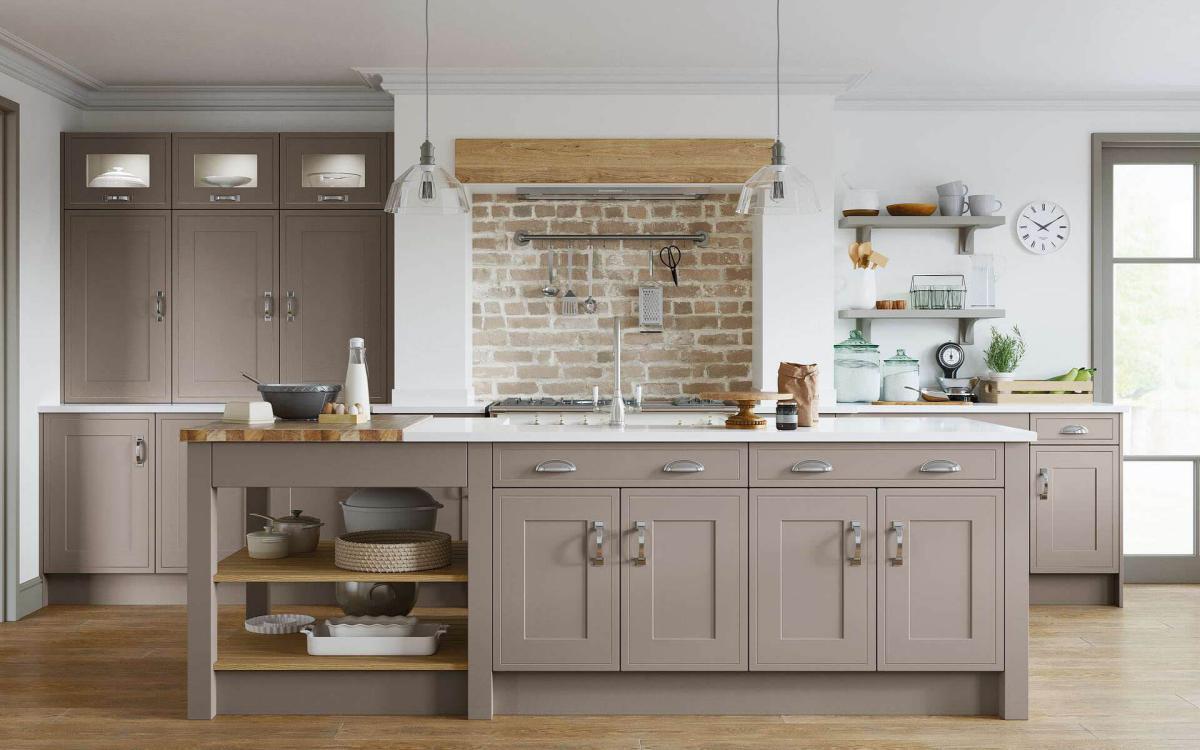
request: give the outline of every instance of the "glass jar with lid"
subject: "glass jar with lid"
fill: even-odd
[[[866,340],[860,331],[854,330],[846,340],[834,345],[834,384],[837,401],[842,403],[871,402],[879,399],[881,386],[880,357],[877,345]]]
[[[882,400],[887,401],[908,402],[920,400],[919,371],[919,361],[907,355],[904,349],[899,348],[895,355],[884,360],[882,370]]]

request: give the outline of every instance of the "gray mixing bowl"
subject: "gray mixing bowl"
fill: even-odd
[[[341,390],[341,384],[259,384],[257,387],[264,400],[271,404],[275,417],[286,420],[316,420],[325,404],[333,401]]]

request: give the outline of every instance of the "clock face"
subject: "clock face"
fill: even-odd
[[[1018,239],[1027,250],[1036,254],[1043,255],[1054,253],[1064,246],[1070,235],[1070,220],[1065,210],[1057,204],[1050,201],[1034,201],[1025,206],[1018,215],[1016,223],[1016,231]]]

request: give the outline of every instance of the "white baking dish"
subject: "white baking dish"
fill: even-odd
[[[440,638],[449,628],[447,624],[433,623],[418,623],[410,636],[391,636],[369,637],[346,636],[340,637],[330,636],[324,621],[304,627],[301,631],[307,638],[307,651],[310,655],[365,656],[427,656],[436,653]]]
[[[324,621],[330,637],[410,637],[419,621],[416,617],[407,616],[345,616]]]

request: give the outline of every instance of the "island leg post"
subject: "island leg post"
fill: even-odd
[[[217,492],[212,480],[212,445],[207,443],[189,443],[187,449],[187,524],[188,532],[187,555],[187,714],[189,719],[212,719],[216,711],[216,686],[213,665],[216,659],[217,610],[216,585],[213,580],[217,564],[216,506]]]
[[[247,619],[258,616],[270,614],[270,584],[264,583],[245,583],[245,615]],[[269,495],[269,488],[252,487],[245,489],[245,498],[247,518],[247,528],[253,529],[263,525],[263,519],[248,514],[253,513],[270,516]]]
[[[492,445],[475,443],[469,444],[467,458],[468,478],[466,511],[467,515],[468,567],[468,719],[493,719],[492,630],[492,520],[493,516],[492,493]]]
[[[1029,717],[1029,518],[1030,491],[1029,446],[1023,443],[1006,443],[1004,464],[1005,478],[1004,531],[1005,546],[1004,569],[1004,671],[1001,679],[1000,716],[1009,720],[1023,720]]]

